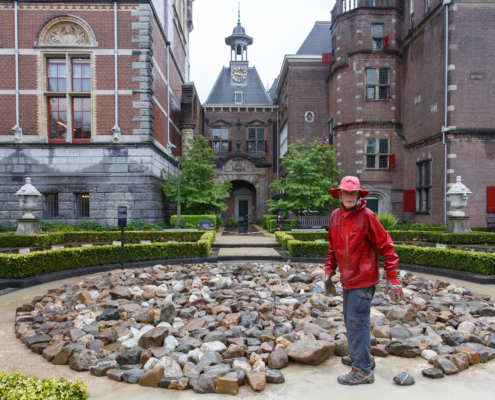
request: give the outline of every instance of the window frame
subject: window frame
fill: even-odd
[[[383,68],[365,68],[365,77],[366,81],[365,90],[365,101],[391,101],[391,73],[390,75],[391,68]],[[380,70],[387,70],[387,78],[388,84],[380,84]],[[369,84],[368,82],[368,70],[375,70],[375,84]],[[387,96],[386,98],[380,98],[380,88],[386,88],[386,92]],[[374,98],[369,97],[369,89],[373,88],[374,92]]]
[[[241,91],[238,91],[234,92],[234,100],[235,104],[243,104],[244,97],[244,93]],[[239,103],[237,100],[237,95],[240,95],[241,96],[241,100]]]
[[[416,163],[416,213],[421,214],[431,214],[431,204],[432,182],[432,160],[428,159]],[[428,165],[429,174],[428,178],[428,182],[425,181],[425,168],[424,167]]]
[[[59,204],[58,193],[43,193],[43,204],[42,202],[43,210],[43,218],[46,219],[56,219],[60,217],[59,210]],[[54,199],[55,199],[54,204],[56,204],[50,208],[56,209],[56,211],[52,214],[48,212],[49,209],[48,204],[49,204],[48,200],[48,196],[55,196]]]
[[[90,215],[91,215],[90,210],[90,193],[85,192],[83,193],[74,193],[74,213],[75,219],[91,218]],[[83,202],[80,200],[84,198],[85,199],[87,198],[87,215],[83,215],[83,213],[81,210],[81,203]],[[86,200],[83,201],[86,202]]]
[[[383,36],[384,27],[384,23],[372,23],[372,50],[375,51],[382,51],[383,49],[383,42],[384,34]],[[379,36],[375,35],[375,26],[381,26],[381,36]]]
[[[230,130],[229,128],[224,126],[219,126],[221,127],[212,127],[212,148],[215,149],[217,153],[228,153],[230,150]],[[221,131],[220,134],[219,139],[215,139],[215,130],[221,130],[219,131],[226,130],[227,132],[227,139],[223,139],[221,135]],[[223,143],[227,143],[227,150],[223,150]],[[218,148],[217,150],[214,143],[218,143]]]
[[[365,148],[364,152],[365,158],[365,170],[389,170],[390,168],[389,160],[391,152],[390,138],[366,138],[364,141]],[[380,152],[380,143],[387,141],[387,152]],[[374,152],[368,152],[368,141],[374,141]],[[372,156],[374,160],[374,167],[368,166],[368,161]],[[386,167],[380,167],[380,162],[382,159],[386,159]]]
[[[67,61],[67,57],[63,58],[59,56],[59,57],[46,57],[47,79],[47,83],[46,87],[47,92],[54,93],[67,93],[68,74]],[[60,62],[54,62],[54,60],[63,60],[65,67],[65,77],[61,78],[59,76],[59,65],[63,64]],[[57,65],[57,73],[56,77],[50,76],[50,65]],[[57,79],[57,90],[50,90],[50,79]],[[61,79],[65,80],[65,90],[59,90],[59,82]]]
[[[430,10],[431,4],[431,0],[425,0],[425,14],[429,12]]]
[[[66,143],[67,138],[69,133],[69,129],[68,125],[69,115],[67,99],[68,98],[64,97],[51,96],[47,98],[48,120],[48,138],[50,143]],[[51,122],[52,109],[51,100],[53,99],[62,100],[66,100],[66,106],[65,113],[66,115],[65,138],[60,138],[60,132],[56,138],[51,138],[51,130],[52,126],[54,126]],[[58,125],[61,125],[60,120],[60,115],[61,111],[57,110],[58,117],[57,121]],[[55,125],[59,130],[59,126]]]
[[[71,63],[72,72],[71,79],[71,92],[78,93],[91,93],[91,59],[87,57],[70,57]],[[89,65],[90,69],[90,74],[88,79],[82,75],[83,71],[83,65]],[[80,66],[81,72],[81,77],[75,77],[74,70],[74,66]],[[81,86],[81,90],[75,90],[75,81],[79,79]],[[83,90],[85,80],[89,80],[89,91]],[[79,62],[83,60],[87,60],[89,62]]]
[[[247,151],[249,153],[263,153],[265,152],[266,144],[266,132],[265,127],[248,127],[247,130],[247,144],[248,142]],[[249,139],[250,130],[255,130],[255,138],[253,139]],[[249,148],[250,143],[254,143],[253,142],[255,143],[255,151],[250,150]],[[263,139],[259,139],[258,136],[259,130],[263,130]],[[259,144],[262,143],[263,152],[259,150]]]
[[[90,138],[80,139],[75,139],[74,114],[74,98],[90,98],[91,110],[89,111],[92,115],[94,109],[92,94],[94,80],[94,69],[92,68],[93,58],[93,53],[73,53],[67,52],[63,54],[59,54],[47,53],[43,53],[44,63],[46,69],[43,74],[46,80],[44,83],[45,109],[47,117],[47,123],[46,130],[49,143],[90,143],[93,136],[94,128],[93,120],[91,114],[90,121]],[[50,137],[51,131],[51,110],[50,99],[53,98],[65,98],[67,103],[67,116],[66,125],[67,132],[65,140],[59,138],[53,139]],[[49,83],[50,75],[49,68],[50,64],[50,60],[65,60],[66,72],[65,81],[66,91],[50,91]],[[89,90],[90,91],[74,91],[74,79],[81,79],[81,90],[82,90],[83,80],[88,78],[74,78],[73,69],[73,64],[88,64],[88,62],[82,63],[76,61],[89,60]]]

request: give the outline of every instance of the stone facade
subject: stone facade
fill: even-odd
[[[177,174],[175,157],[182,155],[181,125],[184,121],[181,109],[182,86],[189,80],[189,34],[192,29],[192,0],[114,1],[103,0],[98,2],[86,1],[65,3],[44,1],[18,3],[19,67],[19,110],[16,109],[15,64],[15,2],[4,2],[0,7],[2,26],[0,33],[0,109],[0,224],[14,225],[20,212],[15,194],[28,175],[43,195],[41,201],[46,209],[47,195],[57,195],[57,212],[51,216],[40,210],[39,215],[43,220],[74,223],[83,220],[95,220],[110,225],[116,225],[117,206],[128,206],[128,221],[137,220],[159,223],[166,221],[174,209],[162,195],[163,169]],[[72,133],[78,123],[75,99],[87,98],[91,108],[83,118],[89,117],[86,129],[91,133],[81,138]],[[77,76],[74,61],[78,58],[87,59],[90,65],[89,88],[79,96],[75,85]],[[66,134],[53,138],[53,98],[67,100],[67,112],[57,123],[66,128]],[[53,90],[48,64],[51,59],[66,59],[65,72],[58,72],[67,86]],[[89,217],[77,218],[76,194],[89,194]],[[11,131],[18,117],[22,134]],[[113,33],[117,28],[117,41]]]

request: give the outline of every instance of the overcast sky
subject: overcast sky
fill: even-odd
[[[330,12],[336,0],[241,0],[241,24],[246,30],[246,34],[254,38],[253,43],[248,49],[248,59],[251,66],[255,66],[265,86],[269,80],[270,85],[279,74],[285,54],[295,54],[314,25],[315,21],[330,21]],[[194,29],[190,36],[190,51],[191,79],[195,84],[202,103],[205,102],[223,66],[228,66],[230,59],[230,49],[225,43],[225,37],[230,36],[237,23],[238,0],[195,0],[193,4],[193,19]]]

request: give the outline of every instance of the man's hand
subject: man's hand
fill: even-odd
[[[402,300],[403,298],[402,286],[398,280],[396,279],[391,279],[387,281],[388,283],[389,288],[391,289],[395,296],[390,296],[395,298],[396,299],[392,298],[392,300],[398,302]]]
[[[327,274],[324,281],[325,291],[326,296],[329,296],[331,293],[332,295],[333,296],[337,296],[337,292],[333,283],[331,279],[336,273],[335,269],[334,271],[333,269],[328,276]]]

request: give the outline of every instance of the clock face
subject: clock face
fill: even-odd
[[[238,83],[242,82],[246,79],[247,73],[245,69],[239,66],[235,68],[234,68],[231,73],[232,80]]]

